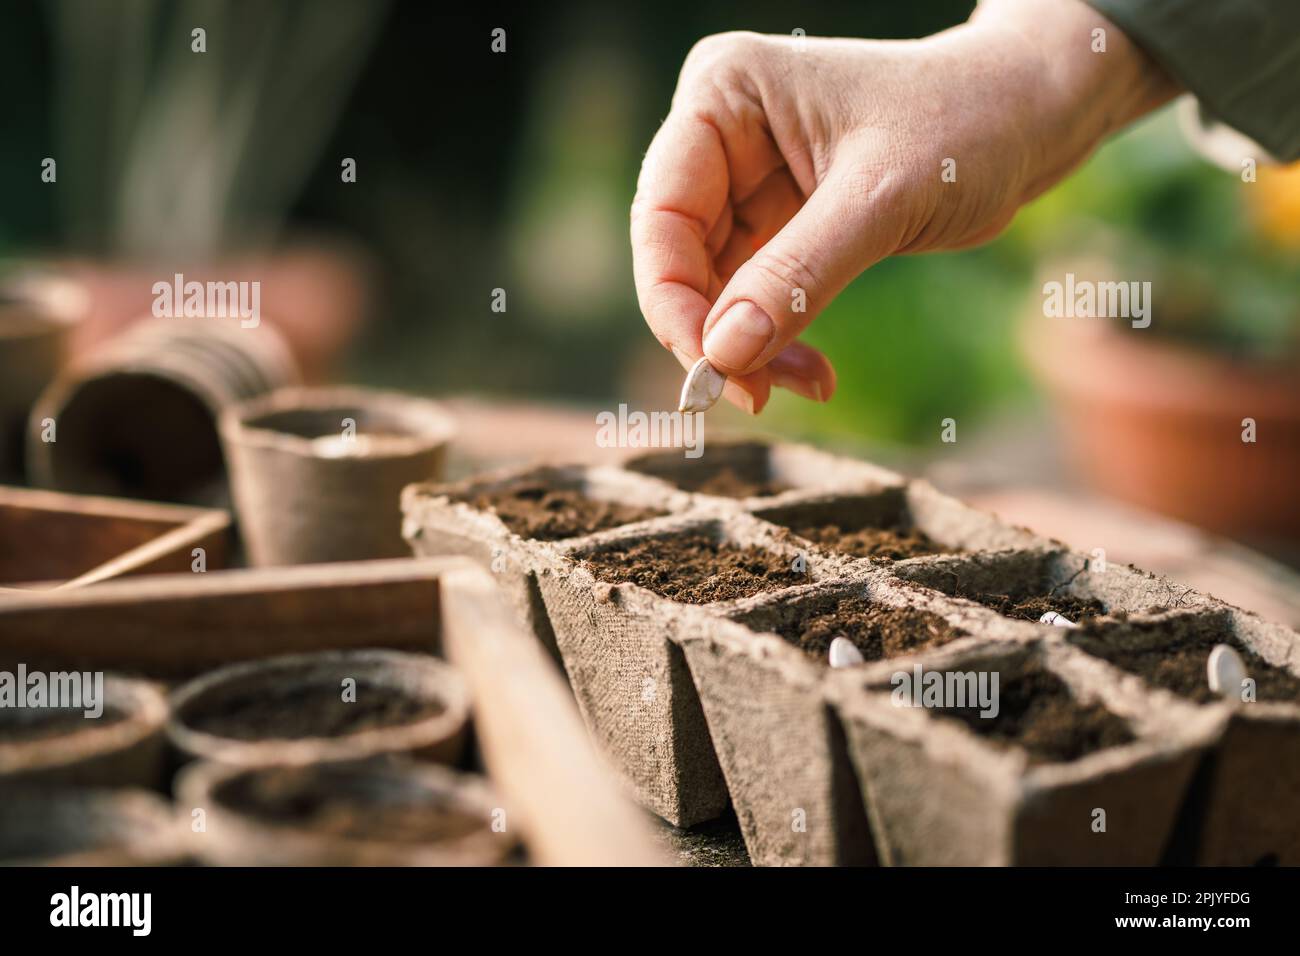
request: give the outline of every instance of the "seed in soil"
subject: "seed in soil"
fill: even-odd
[[[492,510],[512,532],[528,539],[549,541],[581,536],[665,515],[663,511],[589,497],[576,490],[548,488],[540,484],[530,485],[458,498],[483,511]]]
[[[919,529],[900,523],[887,528],[863,527],[852,531],[834,523],[787,525],[793,532],[827,550],[864,558],[893,561],[926,555],[960,553],[936,542]]]
[[[199,698],[185,715],[185,721],[194,730],[229,739],[252,741],[274,739],[290,740],[314,737],[335,738],[375,729],[412,724],[441,714],[446,707],[436,699],[416,698],[390,687],[358,680],[355,700],[344,701],[339,686],[306,685],[282,687],[274,690],[259,687],[255,693],[212,694],[208,699]]]
[[[598,580],[612,584],[633,583],[669,599],[689,604],[703,604],[734,599],[807,582],[809,576],[793,571],[789,559],[754,546],[739,546],[717,541],[705,533],[692,532],[678,535],[641,540],[602,549],[585,557],[581,562]]]
[[[1039,623],[1055,626],[1070,628],[1077,627],[1076,623],[1070,620],[1063,615],[1054,611],[1050,611],[1043,614],[1039,619]]]
[[[794,605],[772,629],[787,641],[820,661],[827,661],[832,643],[839,638],[848,641],[866,662],[902,656],[925,648],[938,647],[965,636],[966,632],[951,625],[934,613],[919,609],[876,604],[864,598],[854,596],[835,599],[831,605],[818,600]]]
[[[234,777],[217,790],[219,800],[262,821],[305,829],[322,836],[394,843],[428,843],[459,838],[484,828],[484,821],[441,800],[367,790],[363,780],[354,782],[316,773],[316,768],[277,768]]]
[[[1151,642],[1153,646],[1140,648],[1116,643],[1117,629],[1102,622],[1085,623],[1078,633],[1084,639],[1078,645],[1084,650],[1101,658],[1157,687],[1199,703],[1207,703],[1221,699],[1210,687],[1206,677],[1208,656],[1216,645],[1227,644],[1243,659],[1245,672],[1255,683],[1256,701],[1300,701],[1300,677],[1269,663],[1231,635],[1199,632],[1187,622],[1167,621],[1142,622],[1128,619],[1125,630],[1137,629],[1139,634],[1159,633],[1167,636],[1167,640]]]
[[[1135,738],[1127,723],[1098,703],[1084,703],[1077,700],[1063,681],[1034,660],[1000,672],[997,716],[982,717],[980,705],[935,709],[946,718],[960,721],[979,736],[999,746],[1019,746],[1028,752],[1031,764],[1069,762],[1098,751],[1132,742]]]
[[[87,718],[83,708],[16,708],[6,707],[0,708],[0,743],[25,743],[72,734],[87,730],[95,730],[125,719],[126,713],[106,706],[98,718]]]
[[[1226,698],[1236,698],[1242,694],[1247,676],[1244,661],[1230,645],[1218,644],[1212,650],[1207,660],[1207,679],[1211,691]]]
[[[861,653],[853,643],[844,637],[835,637],[831,642],[828,655],[829,665],[833,668],[841,668],[864,663],[864,659]]]

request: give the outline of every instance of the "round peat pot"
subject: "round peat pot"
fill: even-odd
[[[107,674],[103,676],[102,711],[96,717],[85,717],[85,708],[0,706],[0,784],[64,784],[90,786],[160,786],[164,777],[164,748],[163,731],[168,708],[163,694],[151,683]],[[28,689],[20,686],[17,693],[26,694]]]
[[[218,865],[262,866],[267,865],[465,866],[498,864],[514,847],[513,836],[493,829],[500,809],[483,778],[406,760],[377,758],[368,761],[288,767],[238,768],[201,761],[183,770],[176,783],[181,814],[202,807],[206,815],[206,831],[197,840],[201,860]]]
[[[459,758],[465,739],[470,699],[462,679],[450,666],[431,656],[392,651],[372,650],[291,655],[228,666],[198,677],[174,691],[167,733],[171,743],[185,755],[241,766],[298,765],[323,761],[355,760],[381,754],[407,753],[425,760],[451,764]]]
[[[0,789],[0,865],[112,866],[179,865],[192,860],[187,829],[179,822],[170,805],[153,793],[130,789],[113,790],[5,786]]]
[[[55,376],[62,361],[72,321],[49,313],[38,305],[0,295],[0,480],[18,480],[22,475],[24,434],[29,414],[40,393]]]
[[[448,442],[454,433],[454,421],[437,403],[403,394],[348,388],[286,389],[228,410],[222,417],[221,429],[241,531],[251,564],[272,565],[404,557],[411,552],[401,535],[400,493],[407,484],[441,477]]]
[[[136,324],[85,359],[70,366],[42,393],[29,421],[27,453],[33,483],[65,491],[145,498],[162,501],[215,501],[225,476],[216,422],[217,415],[229,405],[298,381],[297,368],[280,335],[266,323],[250,329],[218,319],[150,319]],[[45,440],[47,419],[56,423],[55,442]]]

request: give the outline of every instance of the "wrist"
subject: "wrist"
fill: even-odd
[[[1177,83],[1115,24],[1081,0],[981,0],[965,29],[1000,38],[1003,54],[1034,63],[1032,88],[1023,91],[1036,136],[1043,145],[1043,167],[1035,192],[1059,178],[1107,137],[1170,100],[1180,92]]]

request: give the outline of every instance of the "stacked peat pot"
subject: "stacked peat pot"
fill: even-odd
[[[585,721],[641,802],[673,824],[689,828],[734,806],[751,859],[758,864],[1013,864],[1300,863],[1300,634],[1143,572],[1099,563],[881,468],[800,446],[749,443],[711,447],[701,460],[663,452],[631,458],[620,469],[550,466],[510,471],[451,484],[412,486],[404,494],[405,534],[418,554],[465,554],[487,563],[534,631],[562,660]],[[999,679],[997,715],[927,704],[919,689],[932,676]],[[1206,690],[1206,657],[1217,643],[1235,647],[1257,685],[1258,701],[1226,700]],[[864,663],[831,669],[826,649],[836,635],[853,641]],[[1051,626],[1038,621],[1049,610],[1080,626]]]

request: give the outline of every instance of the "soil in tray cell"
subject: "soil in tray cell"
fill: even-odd
[[[458,838],[484,828],[484,822],[476,816],[436,802],[413,798],[399,799],[393,794],[373,793],[334,782],[328,776],[319,780],[308,770],[285,768],[237,777],[220,789],[219,797],[229,805],[262,821],[292,826],[330,837],[398,843],[426,843]]]
[[[663,511],[592,498],[576,490],[548,488],[542,485],[529,485],[522,487],[461,498],[480,510],[492,510],[511,531],[527,539],[549,541],[581,536],[661,516]]]
[[[1069,762],[1098,751],[1132,742],[1135,738],[1126,722],[1097,703],[1084,703],[1077,700],[1063,681],[1035,661],[1000,670],[997,699],[998,711],[995,716],[981,717],[981,706],[952,707],[935,710],[951,719],[959,720],[981,737],[1000,746],[1018,746],[1027,750],[1032,764]]]
[[[936,542],[919,529],[901,524],[886,528],[865,527],[855,530],[846,530],[836,523],[820,524],[799,524],[787,525],[793,532],[826,550],[864,558],[892,561],[927,555],[960,553]]]
[[[877,604],[860,597],[840,598],[831,608],[820,604],[807,604],[799,608],[796,616],[776,626],[776,633],[823,663],[827,662],[829,646],[835,637],[845,637],[854,644],[868,662],[897,657],[926,648],[941,646],[968,635],[931,612],[912,608],[901,608]]]
[[[1092,639],[1084,649],[1155,686],[1199,703],[1207,703],[1220,698],[1208,686],[1207,663],[1210,652],[1217,643],[1229,644],[1240,654],[1245,664],[1246,674],[1255,681],[1255,700],[1263,702],[1300,702],[1300,678],[1281,668],[1270,664],[1228,634],[1193,632],[1190,627],[1173,622],[1153,622],[1146,624],[1129,621],[1128,626],[1146,630],[1162,630],[1168,633],[1168,641],[1148,648],[1136,649],[1119,646],[1105,646],[1109,629],[1103,621],[1084,627],[1079,634]]]
[[[791,559],[751,546],[743,547],[718,542],[704,533],[688,533],[674,536],[640,540],[597,552],[584,558],[583,563],[599,580],[609,583],[634,583],[666,598],[688,604],[703,604],[740,598],[797,584],[809,583],[807,575],[793,571]]]
[[[1046,612],[1055,612],[1075,623],[1083,623],[1089,619],[1105,615],[1107,611],[1105,605],[1097,599],[1076,597],[1068,595],[1047,593],[1021,596],[993,593],[978,593],[959,588],[952,595],[980,603],[1007,617],[1037,622]]]
[[[340,687],[315,685],[282,688],[274,691],[262,686],[246,694],[231,693],[194,706],[185,721],[194,730],[235,740],[300,739],[311,737],[340,737],[374,729],[412,724],[438,715],[446,708],[435,699],[418,699],[391,688],[366,683],[358,680],[355,700],[343,701]]]

